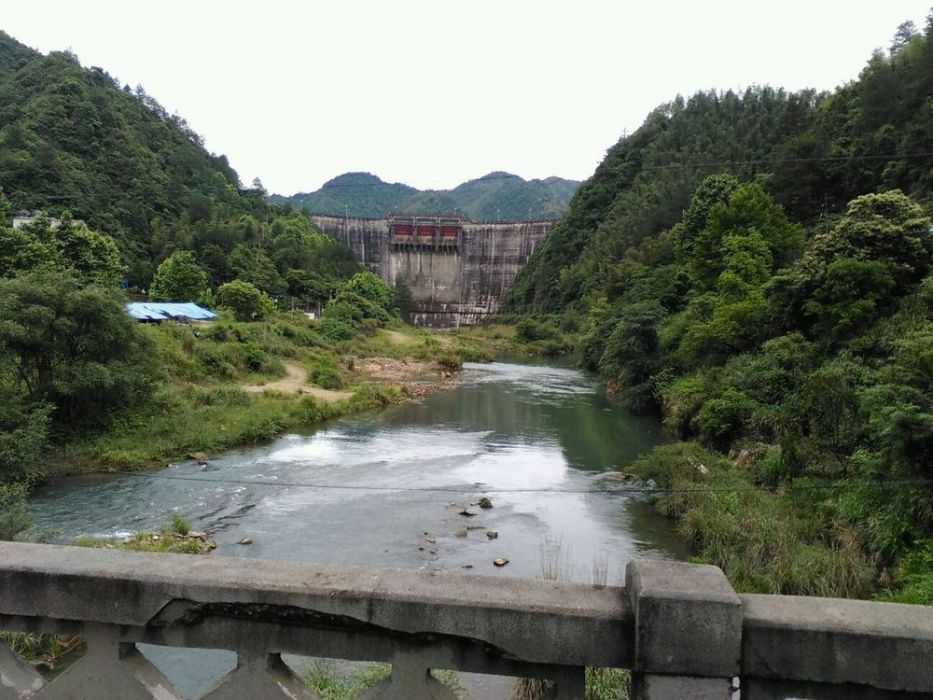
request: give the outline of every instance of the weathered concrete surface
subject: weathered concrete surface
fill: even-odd
[[[741,601],[720,569],[712,566],[687,564],[676,562],[641,560],[628,563],[626,571],[626,587],[635,616],[636,634],[635,670],[667,675],[730,678],[739,675],[743,611]]]
[[[557,582],[286,562],[128,552],[0,542],[0,629],[79,635],[87,641],[86,656],[40,689],[37,677],[15,657],[0,650],[0,698],[24,698],[38,689],[42,698],[175,698],[178,692],[135,648],[139,641],[169,647],[236,649],[238,665],[208,696],[212,700],[254,697],[313,697],[281,662],[281,653],[393,663],[392,679],[373,690],[372,696],[385,699],[449,698],[447,691],[428,679],[429,668],[555,679],[554,699],[583,700],[585,666],[633,668],[634,700],[676,697],[728,699],[734,676],[741,676],[743,697],[752,700],[787,698],[914,699],[933,697],[933,608],[858,601],[780,596],[737,596],[716,567],[641,560],[628,565],[626,590]]]
[[[392,235],[392,220],[312,215],[309,220],[318,229],[351,247],[365,266],[392,286],[400,276],[411,289],[417,307],[412,319],[418,325],[446,327],[476,323],[501,309],[502,300],[518,272],[547,234],[554,222],[475,222],[459,219],[459,235],[448,243],[433,242],[422,243],[414,236],[411,243],[399,243],[399,237]]]
[[[254,700],[258,698],[265,700],[320,700],[317,694],[311,691],[284,663],[278,654],[239,656],[236,667],[219,681],[216,686],[203,695],[201,700]]]
[[[742,595],[744,608],[742,674],[744,678],[793,680],[835,684],[863,684],[878,689],[933,694],[933,607],[839,599],[760,595]]]
[[[307,652],[307,628],[329,630],[353,640],[383,638],[395,645],[431,646],[446,639],[464,640],[490,658],[499,657],[543,664],[627,667],[632,660],[630,615],[622,590],[561,582],[271,561],[257,562],[236,558],[141,553],[0,542],[0,615],[123,625],[150,630],[147,640],[159,644],[159,635],[182,629],[190,643],[201,629],[217,631],[210,638],[197,640],[200,645],[234,649],[275,643],[274,651]],[[248,632],[233,637],[235,621]]]
[[[671,700],[675,699],[708,700],[730,700],[733,693],[731,680],[719,678],[703,678],[679,676],[669,676],[635,673],[633,675],[632,694],[633,700]]]
[[[42,677],[29,665],[13,653],[5,642],[0,641],[0,700],[18,700],[25,695],[37,693],[44,684]]]

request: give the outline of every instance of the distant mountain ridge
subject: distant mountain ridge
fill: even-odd
[[[527,180],[508,172],[496,171],[476,179],[465,182],[450,190],[420,190],[401,183],[389,183],[370,173],[356,172],[342,174],[325,183],[318,191],[289,196],[271,195],[269,201],[275,203],[289,203],[296,208],[320,214],[381,217],[393,212],[436,214],[458,212],[473,220],[529,220],[556,219],[562,215],[580,183],[557,177]]]

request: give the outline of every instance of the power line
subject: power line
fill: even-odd
[[[198,483],[271,487],[374,492],[402,492],[449,493],[467,496],[479,493],[492,494],[525,493],[560,494],[598,494],[618,492],[623,489],[603,488],[560,489],[546,488],[483,488],[481,484],[475,484],[473,489],[441,486],[431,487],[382,486],[359,484],[332,484],[326,483],[237,479],[224,479],[194,476],[180,476],[165,474],[148,474],[137,472],[122,472],[120,476],[154,480],[180,481]],[[932,479],[860,480],[848,480],[821,484],[794,484],[781,487],[783,491],[803,491],[836,490],[860,485],[884,488],[907,486],[933,486]],[[705,487],[672,489],[620,483],[619,485],[637,493],[685,494],[761,492],[767,490],[757,486],[739,487]]]
[[[649,165],[641,166],[638,170],[693,169],[703,169],[752,165],[796,164],[822,162],[836,162],[877,160],[914,159],[933,158],[933,152],[916,152],[918,153],[822,156],[791,158],[774,158],[701,162],[675,163],[660,165]]]

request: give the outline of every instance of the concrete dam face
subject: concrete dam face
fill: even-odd
[[[478,323],[486,316],[500,312],[503,298],[518,272],[553,225],[554,221],[518,222],[473,222],[458,216],[393,216],[381,219],[311,215],[310,220],[313,226],[350,247],[364,266],[378,275],[391,286],[400,278],[410,287],[415,305],[411,320],[418,326],[453,327]]]

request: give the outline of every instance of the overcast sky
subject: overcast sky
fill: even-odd
[[[258,175],[269,191],[286,194],[312,190],[340,172],[363,170],[421,188],[446,188],[494,170],[505,170],[528,178],[554,175],[584,180],[623,133],[637,128],[651,109],[675,96],[710,88],[741,88],[752,84],[828,89],[856,77],[875,47],[887,48],[898,24],[910,18],[922,29],[933,0],[857,2],[850,0],[644,0],[638,3],[619,0],[339,0],[235,2],[230,0],[66,1],[4,2],[0,27],[22,42],[44,52],[71,48],[86,66],[101,66],[122,83],[140,84],[170,111],[184,116],[215,153],[225,153],[246,184]]]

